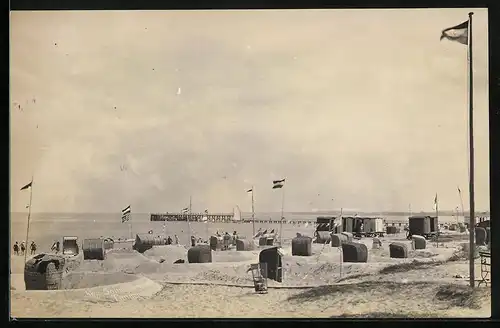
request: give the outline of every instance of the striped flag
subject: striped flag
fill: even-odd
[[[447,39],[449,40],[458,42],[462,44],[467,45],[468,43],[469,21],[466,21],[460,24],[443,30],[441,35],[440,40]]]
[[[181,213],[182,211],[182,214],[188,213],[189,209],[190,208],[185,207],[187,208],[182,209]]]
[[[130,205],[128,206],[122,210],[122,215],[121,220],[122,218],[122,223],[126,222],[130,220],[131,211],[131,207]]]
[[[285,179],[280,179],[282,180],[274,180],[273,183],[273,187],[272,189],[282,188],[284,185]]]
[[[24,186],[19,190],[22,190],[20,191],[25,190],[32,187],[32,180],[31,182]]]

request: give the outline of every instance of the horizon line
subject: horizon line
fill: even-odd
[[[112,214],[121,215],[121,211],[114,212],[100,211],[96,212],[76,211],[43,211],[39,212],[30,212],[33,214]],[[408,214],[408,211],[398,211],[394,210],[390,211],[379,210],[369,211],[343,210],[344,213],[404,213]],[[299,213],[310,214],[325,213],[340,212],[340,210],[328,210],[306,211],[302,211],[285,211],[285,213]],[[158,211],[152,212],[144,212],[141,211],[132,213],[139,214],[183,214],[180,212],[168,212],[166,211],[162,212]],[[279,211],[257,211],[253,213],[281,213]],[[435,211],[412,211],[412,213],[431,213],[435,214]],[[441,210],[438,212],[445,213],[450,212],[454,214],[457,212],[454,210]],[[476,214],[490,214],[489,210],[484,211],[475,211]],[[222,214],[233,213],[231,212],[224,212],[214,211],[209,213]],[[10,211],[10,213],[28,213],[28,211]],[[469,213],[471,212],[468,210],[464,210],[465,211],[458,214]],[[206,213],[203,211],[197,212],[193,211],[190,213]],[[241,211],[241,213],[252,213],[251,211]]]

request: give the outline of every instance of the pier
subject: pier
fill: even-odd
[[[234,213],[213,213],[209,214],[203,213],[193,213],[189,214],[177,213],[154,213],[150,215],[150,221],[189,221],[203,221],[203,218],[207,218],[208,222],[231,222],[234,217]]]

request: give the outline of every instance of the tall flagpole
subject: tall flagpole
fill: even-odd
[[[439,200],[438,199],[437,194],[436,192],[435,203],[435,208],[436,220],[439,220],[438,219],[438,215],[439,211],[438,204]],[[439,231],[437,231],[436,244],[436,248],[440,247],[439,246]],[[438,227],[436,227],[434,228],[438,229]]]
[[[190,195],[189,208],[189,212],[187,217],[188,229],[188,247],[190,246],[191,242],[191,234],[190,219],[192,207],[192,198]]]
[[[284,208],[285,190],[283,185],[282,192],[282,204],[281,211],[280,228],[280,246],[282,246],[282,228],[284,216]]]
[[[25,250],[24,257],[24,261],[26,264],[28,249],[29,245],[28,244],[29,234],[30,218],[31,214],[32,198],[33,180],[33,173],[32,176],[30,190],[30,198],[28,212],[27,224],[26,239]]]
[[[472,35],[473,37],[472,28],[472,20],[473,12],[469,12],[468,45],[468,53],[469,75],[469,154],[470,158],[469,177],[469,191],[470,211],[469,234],[470,253],[469,254],[469,268],[470,286],[473,288],[475,284],[474,259],[474,243],[475,213],[474,190],[474,152],[473,123],[473,72]]]
[[[464,223],[465,225],[465,214],[463,200],[460,188],[458,186],[458,190],[461,204],[462,218],[463,216]]]
[[[252,218],[253,232],[253,236],[255,236],[255,219],[254,202],[254,187],[253,185],[251,190],[252,204]]]

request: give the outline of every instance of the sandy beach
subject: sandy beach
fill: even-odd
[[[399,316],[422,317],[489,317],[491,304],[489,287],[479,287],[473,291],[468,288],[468,265],[464,254],[460,253],[461,245],[467,242],[468,235],[455,232],[445,232],[439,244],[428,242],[426,250],[411,250],[407,259],[389,258],[388,244],[395,241],[410,244],[403,234],[382,237],[382,249],[372,249],[372,238],[364,238],[358,241],[365,243],[369,250],[368,263],[341,263],[340,249],[329,245],[313,244],[313,255],[308,257],[292,256],[289,241],[293,236],[290,228],[284,237],[284,281],[280,283],[269,280],[269,292],[261,295],[254,293],[251,273],[246,272],[250,264],[258,262],[259,247],[253,251],[213,251],[213,263],[197,264],[172,264],[179,259],[186,259],[187,248],[181,245],[157,246],[141,254],[131,250],[131,244],[116,244],[114,249],[109,251],[105,261],[84,261],[78,269],[65,278],[66,290],[52,291],[24,291],[23,273],[23,257],[14,255],[11,260],[12,272],[11,308],[13,317],[270,317],[326,317],[349,316],[388,317]],[[480,270],[479,263],[476,263],[476,276]],[[308,227],[301,232],[307,233]]]

